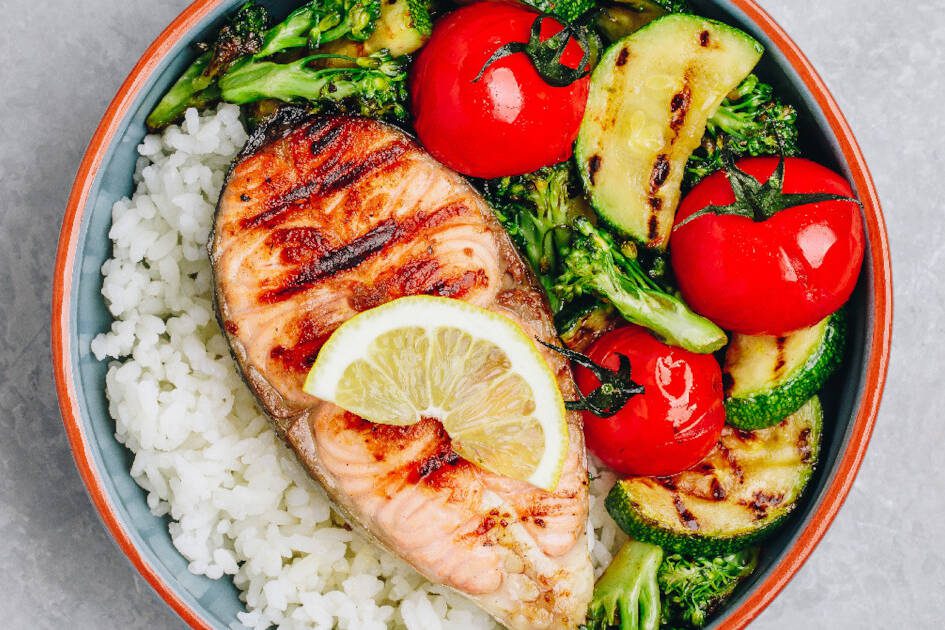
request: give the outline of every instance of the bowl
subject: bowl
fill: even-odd
[[[163,599],[193,628],[228,628],[243,607],[229,578],[214,581],[188,572],[186,560],[174,549],[165,520],[149,513],[145,492],[135,484],[129,472],[132,454],[116,441],[104,391],[106,365],[90,354],[90,340],[110,327],[111,319],[102,298],[101,266],[112,252],[108,236],[113,202],[132,192],[137,146],[145,134],[144,117],[195,56],[191,44],[206,37],[242,0],[197,0],[175,19],[142,56],[108,108],[81,163],[64,217],[55,270],[52,313],[53,364],[63,420],[81,478],[107,529],[135,567]],[[701,14],[722,19],[751,33],[768,48],[758,73],[778,88],[785,99],[797,105],[805,153],[847,176],[863,203],[868,243],[866,260],[851,305],[851,341],[844,367],[828,386],[825,397],[826,423],[822,462],[804,500],[787,525],[765,545],[758,571],[739,591],[711,628],[740,629],[756,617],[794,576],[822,538],[846,498],[864,456],[877,415],[889,359],[892,319],[891,267],[886,231],[877,194],[861,151],[838,106],[808,60],[786,34],[753,0],[698,0],[694,3]],[[277,0],[265,3],[278,15],[285,15],[296,2]]]

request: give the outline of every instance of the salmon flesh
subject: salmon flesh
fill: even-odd
[[[485,471],[456,456],[441,424],[433,418],[405,428],[374,424],[303,392],[302,384],[321,346],[338,326],[357,313],[406,295],[427,294],[464,300],[514,319],[531,335],[552,343],[557,338],[544,296],[485,202],[466,180],[439,164],[400,129],[377,121],[346,117],[316,117],[289,107],[255,133],[234,164],[222,192],[210,245],[217,313],[244,378],[280,434],[350,522],[433,581],[465,594],[511,629],[577,628],[584,620],[594,581],[587,545],[588,477],[580,416],[569,413],[570,451],[557,489],[553,493]],[[553,352],[542,350],[566,398],[575,394],[568,364]]]

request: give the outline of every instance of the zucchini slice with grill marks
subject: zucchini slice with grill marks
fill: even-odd
[[[632,537],[684,555],[705,556],[726,554],[749,547],[772,533],[793,510],[811,478],[820,450],[823,413],[818,397],[813,397],[803,407],[776,426],[752,432],[726,427],[718,446],[704,461],[693,469],[668,478],[636,477],[618,481],[605,501],[608,511],[622,529]]]
[[[763,54],[763,47],[749,35],[730,26],[694,15],[675,14],[657,19],[635,33],[614,43],[605,53],[591,76],[588,103],[575,146],[576,159],[591,201],[600,218],[616,230],[647,245],[662,250],[666,248],[680,196],[680,189],[687,161],[702,140],[707,121],[728,94],[751,72]]]
[[[813,395],[818,392],[842,362],[846,339],[846,319],[843,311],[839,311],[814,326],[781,337],[734,335],[726,353],[723,379],[726,386],[726,411],[728,425],[747,430],[753,430],[774,425],[798,409]]]

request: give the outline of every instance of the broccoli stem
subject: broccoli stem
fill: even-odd
[[[189,107],[206,107],[211,105],[219,99],[219,91],[211,78],[205,76],[204,72],[211,60],[211,53],[208,52],[197,58],[165,95],[146,119],[147,126],[150,130],[155,131],[162,129],[178,120]]]
[[[698,353],[712,353],[727,344],[726,334],[711,321],[696,314],[679,298],[664,291],[644,272],[637,261],[622,252],[610,235],[594,226],[585,218],[578,218],[573,225],[582,236],[573,243],[564,260],[565,270],[555,286],[555,291],[565,299],[589,293],[609,301],[627,321],[648,328],[667,343]]]
[[[658,630],[661,617],[660,591],[657,577],[664,551],[658,546],[631,540],[622,547],[595,586],[592,600],[589,607],[587,626],[588,630],[605,630],[615,625],[621,630]]]
[[[366,57],[353,58],[341,55],[321,54],[312,55],[287,63],[245,59],[237,63],[219,81],[223,100],[240,105],[267,99],[275,99],[287,102],[305,100],[315,103],[341,103],[353,101],[359,106],[357,112],[363,115],[391,115],[396,118],[402,118],[406,115],[405,98],[406,72],[402,61],[393,59],[385,50]],[[342,59],[354,67],[313,68],[309,66],[314,60]]]
[[[667,343],[701,354],[712,353],[724,346],[727,341],[726,335],[717,325],[693,312],[679,299],[658,289],[640,288],[628,280],[614,279],[610,276],[600,276],[595,286],[600,296],[608,300],[627,321],[648,328]]]

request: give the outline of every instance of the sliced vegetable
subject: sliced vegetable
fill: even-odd
[[[679,14],[663,17],[609,48],[593,73],[587,108],[574,149],[590,199],[601,218],[622,233],[652,247],[666,249],[680,195],[680,188],[687,160],[703,138],[708,117],[723,100],[750,73],[762,55],[763,47],[747,34],[724,24],[692,15]]]
[[[555,322],[559,335],[566,346],[573,350],[583,352],[599,338],[619,325],[622,319],[612,306],[592,297],[583,297],[565,306],[555,317]]]
[[[615,1],[604,4],[595,19],[595,24],[609,42],[613,42],[623,38],[639,30],[651,22],[670,13],[690,13],[690,8],[686,0],[615,0]]]
[[[688,558],[676,553],[665,557],[659,569],[658,581],[662,595],[664,625],[676,626],[681,625],[698,628],[704,627],[710,615],[721,607],[742,581],[753,573],[757,565],[759,553],[757,547],[717,557],[704,557]]]
[[[614,627],[624,630],[659,630],[661,618],[661,599],[657,577],[663,556],[663,551],[660,547],[642,542],[630,540],[621,548],[595,586],[592,600],[588,609],[587,630],[605,630]]]
[[[753,430],[772,426],[800,408],[808,399],[820,390],[842,361],[846,338],[846,318],[841,310],[814,326],[781,337],[765,336],[734,335],[726,353],[724,370],[727,387],[726,408],[728,424],[744,430]]]
[[[819,400],[815,397],[777,426],[749,433],[726,426],[717,448],[694,469],[669,478],[636,477],[618,481],[606,499],[607,510],[624,531],[636,539],[660,545],[666,550],[697,556],[726,554],[749,547],[772,533],[794,509],[810,479],[819,455],[823,414]]]
[[[694,310],[727,330],[743,334],[783,336],[798,329],[813,326],[842,307],[850,297],[859,277],[865,249],[864,229],[860,206],[844,177],[820,165],[802,158],[761,158],[743,158],[725,172],[712,174],[689,192],[681,205],[673,235],[672,265],[681,294]]]
[[[563,272],[554,287],[555,293],[565,302],[589,295],[608,300],[626,320],[649,329],[667,343],[698,353],[710,353],[720,349],[727,343],[727,336],[718,326],[691,311],[680,299],[664,290],[646,274],[634,258],[625,254],[609,234],[593,225],[586,218],[577,218],[572,225],[580,236],[573,242],[563,261]]]

